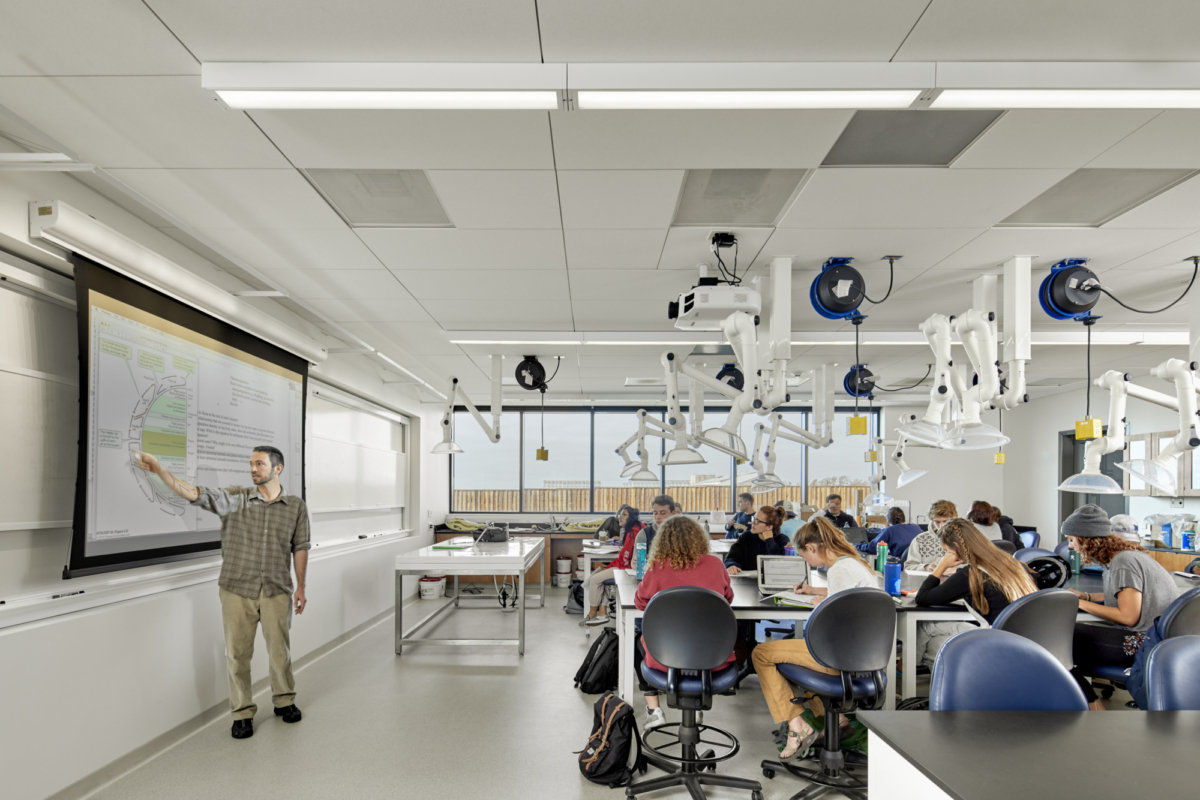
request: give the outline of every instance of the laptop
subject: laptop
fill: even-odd
[[[759,593],[763,596],[773,595],[783,592],[791,592],[793,587],[809,580],[809,566],[803,558],[795,556],[759,555],[757,575]]]

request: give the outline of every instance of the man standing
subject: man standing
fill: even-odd
[[[755,511],[753,494],[745,492],[738,495],[738,509],[729,523],[725,526],[726,532],[726,539],[736,539],[743,533],[749,531]]]
[[[269,445],[253,449],[250,464],[253,486],[215,489],[193,486],[169,473],[152,454],[138,453],[136,463],[142,469],[155,474],[180,497],[221,517],[221,541],[222,565],[218,582],[230,685],[233,739],[245,739],[253,735],[253,718],[257,708],[252,697],[250,667],[256,629],[260,620],[267,645],[275,714],[288,724],[301,721],[301,712],[294,703],[295,689],[290,656],[291,613],[301,614],[306,606],[305,583],[310,538],[308,513],[304,502],[299,496],[284,494],[278,478],[285,464],[281,451]],[[294,562],[296,585],[293,593],[290,561]]]
[[[842,508],[842,499],[840,495],[835,493],[827,496],[825,515],[832,523],[840,529],[848,527],[856,527],[857,523],[854,517],[844,512]]]

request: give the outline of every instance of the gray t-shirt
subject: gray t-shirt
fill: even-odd
[[[841,556],[827,570],[828,594],[832,595],[844,590],[861,587],[876,588],[880,586],[879,576],[858,558],[849,556]]]
[[[1114,607],[1118,605],[1117,594],[1121,589],[1130,588],[1142,592],[1142,607],[1140,617],[1132,628],[1136,631],[1146,631],[1157,617],[1161,615],[1183,590],[1177,587],[1170,573],[1146,552],[1131,550],[1126,550],[1118,553],[1109,564],[1103,575],[1105,605]]]

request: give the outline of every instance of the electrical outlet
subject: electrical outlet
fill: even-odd
[[[1184,499],[1180,497],[1171,497],[1170,500],[1170,507],[1175,508],[1184,508]]]

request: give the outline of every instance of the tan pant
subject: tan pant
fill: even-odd
[[[589,602],[593,608],[598,608],[603,604],[604,598],[604,592],[607,587],[603,586],[603,581],[614,577],[614,569],[610,567],[600,569],[593,572],[588,577],[589,585],[588,589],[589,597]],[[586,612],[592,609],[585,609]]]
[[[250,599],[220,588],[219,593],[222,608],[227,662],[229,675],[231,712],[234,719],[252,719],[257,710],[252,693],[250,667],[257,627],[260,621],[267,648],[274,706],[278,708],[292,705],[296,696],[290,654],[290,625],[293,601],[289,592],[267,597],[262,592],[258,598]]]
[[[809,651],[804,639],[785,639],[761,643],[752,651],[751,658],[759,678],[761,688],[774,721],[780,723],[802,715],[805,706],[791,702],[795,695],[791,685],[778,670],[776,664],[788,663],[829,674],[838,674],[837,671],[818,664]]]

